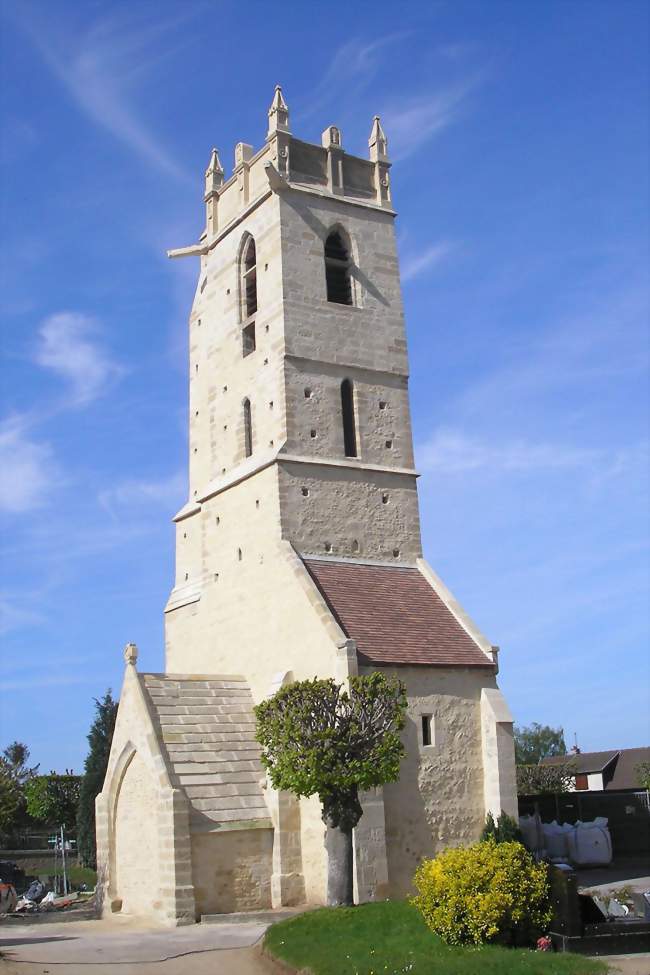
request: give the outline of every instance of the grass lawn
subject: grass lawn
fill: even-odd
[[[490,946],[478,948],[450,947],[429,931],[416,909],[405,901],[366,904],[352,908],[322,908],[274,925],[267,931],[264,946],[274,956],[299,969],[308,969],[315,975],[380,975],[398,973],[409,975],[596,975],[607,971],[606,965],[574,955],[547,953]]]

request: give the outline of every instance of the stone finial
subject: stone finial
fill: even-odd
[[[370,160],[374,162],[387,159],[387,149],[388,143],[387,138],[381,124],[379,116],[374,116],[370,137],[368,143],[370,151]]]
[[[124,659],[127,665],[131,665],[135,667],[137,660],[138,655],[138,651],[137,647],[135,643],[128,643],[125,648],[124,653]]]
[[[206,196],[211,193],[219,190],[223,184],[224,180],[224,171],[220,161],[217,149],[213,148],[211,154],[209,164],[205,174],[205,190]]]
[[[283,96],[281,86],[276,85],[273,99],[268,112],[269,123],[268,138],[276,131],[289,132],[289,110]]]
[[[325,148],[336,147],[340,148],[342,145],[342,141],[341,132],[339,128],[335,126],[329,126],[322,132],[322,146]]]

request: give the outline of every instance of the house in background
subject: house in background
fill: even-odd
[[[541,764],[550,765],[563,765],[570,761],[576,768],[574,783],[570,791],[609,792],[638,791],[642,788],[636,768],[643,763],[650,763],[650,747],[635,748],[584,753],[574,750],[567,755],[544,758]]]

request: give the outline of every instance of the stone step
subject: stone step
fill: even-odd
[[[272,826],[271,820],[267,809],[255,808],[257,809],[250,809],[212,810],[204,811],[194,810],[192,818],[196,821],[197,817],[209,819],[216,823],[223,822],[235,822],[248,820],[253,822],[268,819],[268,826]]]
[[[251,709],[247,707],[246,702],[216,703],[205,705],[197,705],[171,702],[167,701],[163,704],[156,704],[156,710],[162,719],[170,715],[176,715],[193,714],[197,715],[212,714],[242,713],[251,716]]]
[[[236,692],[217,692],[200,694],[179,694],[165,691],[150,691],[150,697],[156,707],[167,705],[198,706],[211,706],[215,704],[227,704],[239,702],[252,710],[253,702],[250,695]]]
[[[198,762],[173,762],[174,772],[180,776],[195,774],[205,775],[212,772],[222,774],[225,772],[232,772],[257,771],[261,773],[261,766],[258,760],[227,760],[226,761],[208,762],[204,763]]]
[[[247,810],[256,809],[261,810],[265,815],[267,811],[266,805],[261,795],[255,796],[244,796],[217,797],[202,799],[194,799],[190,802],[194,808],[202,812],[213,812],[222,811],[230,809]]]
[[[228,726],[228,732],[197,733],[193,726],[190,732],[176,725],[167,730],[163,729],[163,741],[167,744],[185,744],[190,745],[204,742],[206,746],[216,743],[231,743],[239,741],[254,741],[250,725],[244,730],[238,730],[236,725]]]
[[[216,797],[228,796],[258,795],[262,792],[258,781],[253,782],[247,782],[231,783],[220,785],[208,785],[186,786],[185,791],[189,799],[193,801],[196,799],[208,799]]]
[[[239,783],[240,782],[255,782],[259,783],[263,777],[259,769],[255,770],[239,771],[224,771],[220,773],[184,774],[178,774],[178,782],[183,786],[214,785]]]
[[[167,714],[159,715],[159,720],[162,725],[168,724],[173,725],[184,723],[215,723],[222,722],[225,726],[235,723],[240,723],[255,727],[256,723],[249,712],[239,708],[230,711],[214,710],[210,713],[194,715],[190,714]],[[196,719],[193,721],[186,719]]]
[[[201,765],[216,763],[230,762],[253,761],[259,765],[260,751],[255,749],[237,751],[169,752],[170,759],[176,768],[182,763],[191,763]]]
[[[221,924],[230,925],[240,923],[257,923],[270,925],[277,922],[297,915],[311,909],[308,905],[292,908],[284,908],[261,911],[239,912],[227,914],[201,914],[201,924]]]
[[[238,738],[230,741],[216,743],[212,742],[197,742],[193,743],[185,742],[167,742],[167,750],[170,755],[178,755],[193,752],[218,752],[223,749],[230,751],[239,751],[256,750],[258,754],[261,754],[261,746],[251,737],[241,732]]]

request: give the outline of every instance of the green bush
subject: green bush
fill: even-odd
[[[524,944],[532,942],[537,935],[545,930],[551,918],[547,869],[544,864],[538,864],[518,841],[498,843],[491,839],[466,848],[448,849],[433,860],[425,860],[416,871],[414,883],[419,895],[412,899],[430,929],[449,944],[478,944],[489,942]]]
[[[481,834],[481,840],[484,841],[491,839],[498,843],[514,841],[522,842],[522,834],[515,819],[502,811],[495,823],[492,812],[488,812],[485,825]]]

